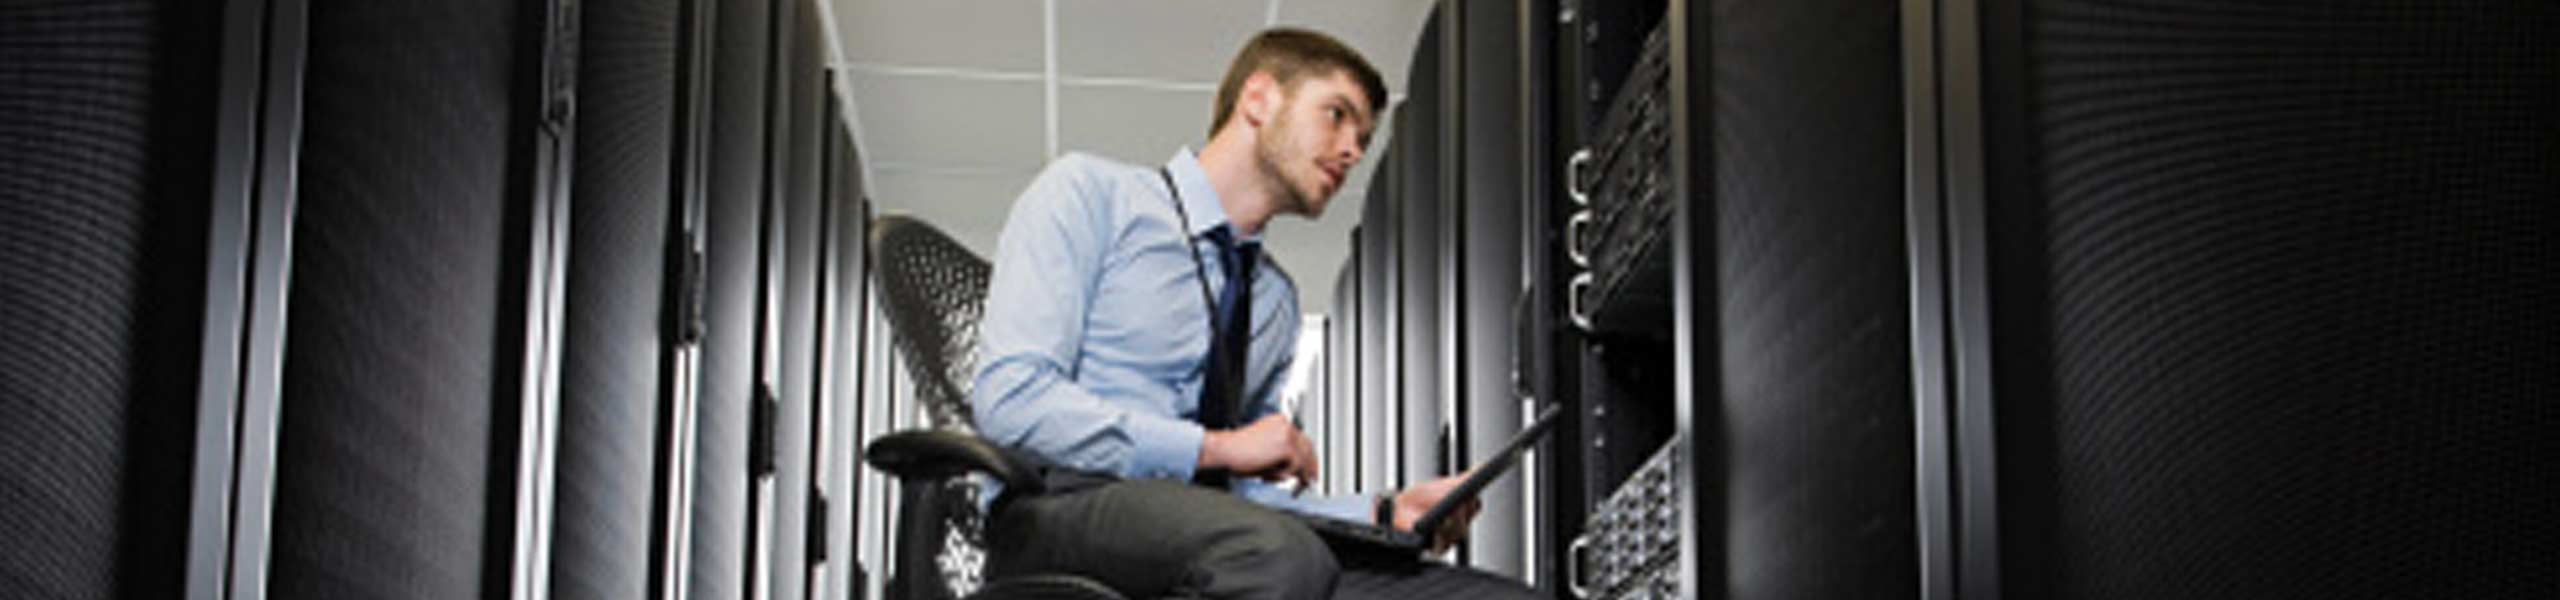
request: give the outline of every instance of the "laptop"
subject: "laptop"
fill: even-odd
[[[1561,405],[1548,407],[1528,426],[1513,437],[1499,453],[1477,464],[1472,474],[1415,521],[1413,531],[1402,530],[1365,521],[1351,521],[1321,515],[1294,513],[1317,533],[1330,541],[1351,543],[1376,549],[1418,556],[1428,550],[1431,540],[1424,532],[1438,531],[1443,520],[1450,518],[1517,463],[1519,458],[1559,421]]]

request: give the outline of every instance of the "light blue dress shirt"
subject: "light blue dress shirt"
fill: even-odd
[[[1183,148],[1167,164],[1190,222],[1187,232],[1159,171],[1080,154],[1065,155],[1044,169],[1017,200],[1000,236],[980,332],[980,364],[969,394],[979,432],[990,440],[1073,467],[1134,478],[1191,479],[1205,432],[1194,419],[1213,333],[1199,275],[1204,268],[1211,297],[1225,286],[1219,250],[1203,234],[1229,221],[1194,152]],[[1293,283],[1265,254],[1252,283],[1252,333],[1246,358],[1246,403],[1241,424],[1278,411],[1281,384],[1293,359],[1301,320]],[[1364,496],[1296,496],[1263,480],[1238,477],[1233,491],[1259,504],[1361,522],[1372,519],[1372,503]],[[1186,243],[1198,249],[1198,268]]]

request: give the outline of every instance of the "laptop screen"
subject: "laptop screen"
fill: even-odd
[[[1480,495],[1483,489],[1513,467],[1519,457],[1537,442],[1561,417],[1561,405],[1553,405],[1540,412],[1539,416],[1509,441],[1501,451],[1478,464],[1467,479],[1424,514],[1414,525],[1415,532],[1431,532],[1437,529],[1440,521]]]

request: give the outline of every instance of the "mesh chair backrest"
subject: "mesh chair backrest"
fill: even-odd
[[[916,397],[929,413],[933,427],[970,429],[971,417],[966,395],[976,367],[978,323],[983,311],[991,265],[933,226],[911,218],[892,216],[877,219],[872,230],[871,245],[879,267],[879,283],[887,298],[885,309],[898,347],[914,379]]]
[[[983,311],[991,265],[936,228],[912,218],[889,216],[873,221],[870,245],[878,267],[878,287],[886,296],[884,307],[897,347],[914,380],[915,398],[926,410],[933,428],[973,431],[966,394],[976,366],[978,324]],[[975,483],[966,478],[935,482],[907,482],[899,522],[900,560],[887,592],[891,597],[928,599],[963,598],[983,583],[983,519]]]

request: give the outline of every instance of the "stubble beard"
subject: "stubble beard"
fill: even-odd
[[[1302,189],[1289,177],[1283,165],[1288,164],[1292,137],[1289,114],[1285,105],[1279,116],[1275,117],[1264,130],[1267,134],[1258,139],[1255,153],[1257,169],[1269,184],[1281,192],[1277,197],[1282,203],[1273,214],[1288,213],[1314,218],[1312,198],[1307,197],[1310,192]]]

